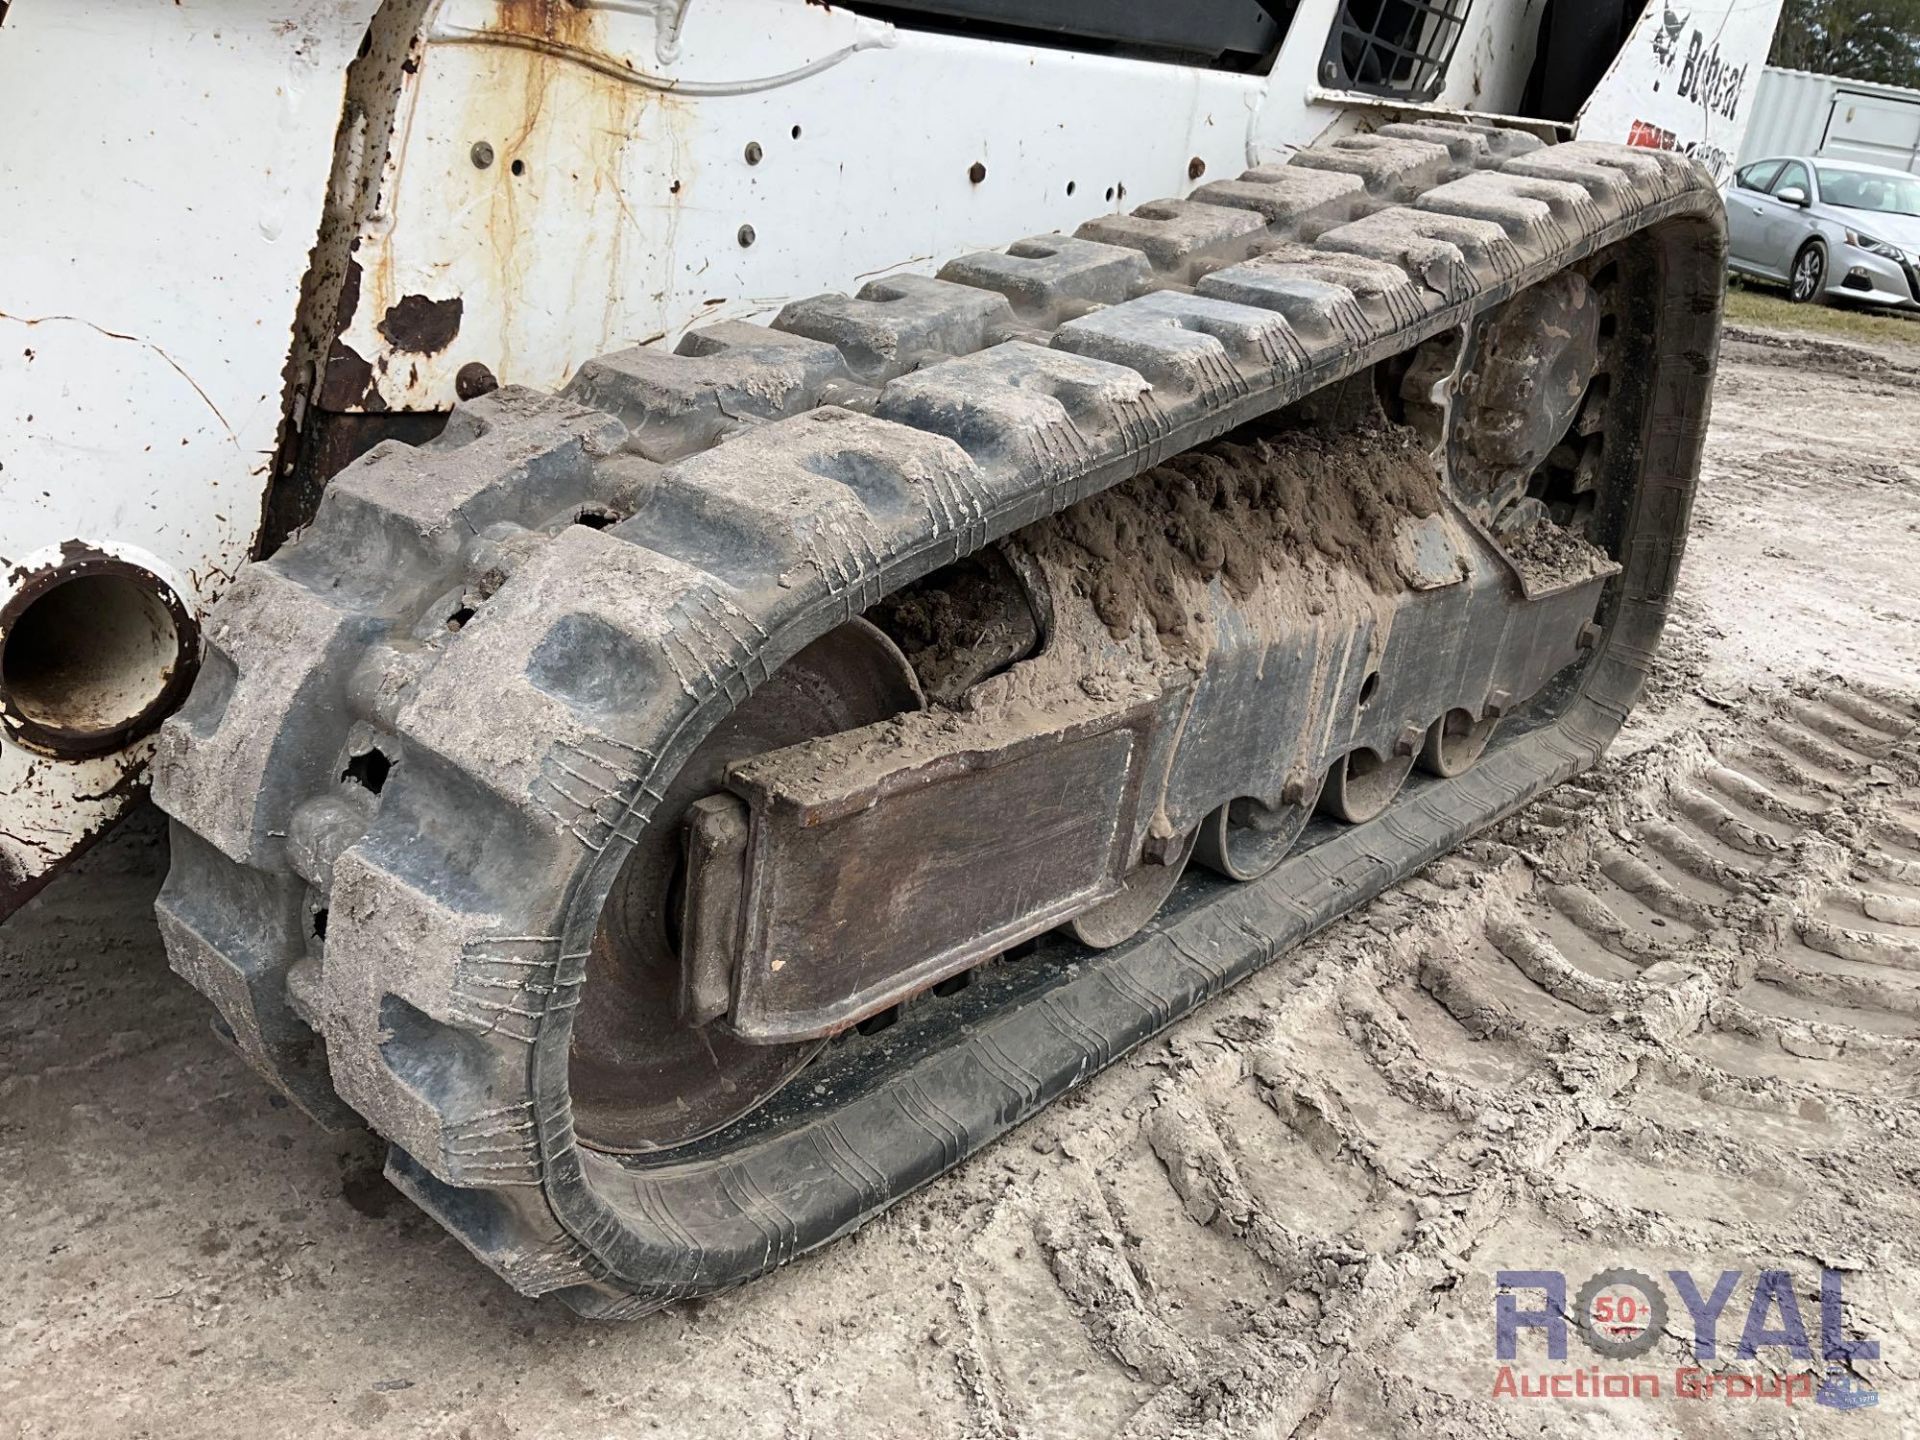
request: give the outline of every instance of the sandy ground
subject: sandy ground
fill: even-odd
[[[291,1435],[873,1437],[1920,1434],[1920,1025],[1920,349],[1867,351],[1751,333],[1729,342],[1690,567],[1654,699],[1603,776],[1571,786],[1278,963],[854,1237],[746,1289],[616,1328],[516,1298],[387,1186],[369,1138],[316,1132],[214,1040],[202,1001],[169,974],[148,908],[166,859],[152,815],[130,823],[0,933],[0,1435]],[[1503,1396],[1493,1327],[1500,1270],[1564,1271],[1569,1290],[1615,1266],[1655,1276],[1673,1310],[1644,1358],[1604,1361],[1574,1337],[1563,1362],[1523,1330],[1513,1377],[1652,1374],[1658,1399]],[[1775,1346],[1749,1362],[1731,1356],[1764,1270],[1782,1271],[1818,1353],[1822,1265],[1840,1276],[1831,1327],[1880,1346],[1850,1364],[1880,1403],[1856,1414],[1813,1404],[1805,1392],[1827,1366]],[[1692,1331],[1667,1271],[1736,1275],[1709,1398],[1673,1394]],[[1789,1323],[1776,1297],[1761,1323]]]

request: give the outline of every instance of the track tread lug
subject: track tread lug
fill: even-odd
[[[913,370],[929,356],[965,355],[983,347],[1014,322],[1012,306],[1004,294],[908,273],[870,281],[854,297],[832,294],[791,302],[773,319],[772,328],[835,345],[854,376],[876,384]]]
[[[1143,205],[1130,214],[1101,217],[1082,224],[1074,233],[1081,239],[1134,249],[1145,255],[1155,270],[1171,280],[1191,280],[1205,264],[1229,263],[1244,256],[1253,242],[1267,230],[1261,214],[1240,207],[1183,200],[1162,200]]]
[[[1043,325],[1057,324],[1071,312],[1093,305],[1112,305],[1144,291],[1152,281],[1151,266],[1136,248],[1055,234],[1031,237],[999,251],[978,252],[949,261],[938,273],[938,279],[1003,293],[1021,318]]]
[[[763,326],[733,320],[689,332],[672,352],[640,346],[587,361],[564,391],[582,403],[619,417],[629,430],[630,444],[648,458],[662,462],[697,452],[717,442],[746,416],[772,420],[810,408],[827,382],[848,373],[840,352],[831,344]]]
[[[1218,407],[1251,391],[1257,386],[1270,386],[1306,368],[1307,353],[1284,318],[1266,310],[1200,295],[1159,292],[1067,322],[1054,334],[1053,347],[1130,368],[1152,382],[1157,392]]]
[[[1272,230],[1289,234],[1307,234],[1353,218],[1367,202],[1365,184],[1359,176],[1337,171],[1284,166],[1254,167],[1235,179],[1211,182],[1196,189],[1189,198],[1201,204],[1249,210],[1261,215]]]
[[[1289,156],[1289,166],[1333,171],[1359,177],[1374,196],[1396,201],[1410,198],[1426,187],[1441,183],[1450,175],[1454,161],[1447,145],[1420,138],[1399,138],[1380,134],[1344,136],[1325,146],[1309,147]]]

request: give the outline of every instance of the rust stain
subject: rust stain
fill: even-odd
[[[516,359],[519,313],[534,294],[547,298],[541,308],[601,317],[602,335],[581,325],[576,354],[540,356],[541,373],[524,379],[549,384],[591,354],[609,347],[616,337],[631,258],[627,253],[633,231],[641,225],[625,182],[633,147],[676,102],[624,81],[605,67],[632,67],[606,43],[599,12],[569,0],[496,0],[493,31],[516,38],[489,60],[494,83],[477,90],[466,115],[474,137],[490,139],[505,162],[489,171],[483,210],[489,315],[497,320],[499,342],[493,354],[476,356],[507,384],[521,377]],[[539,241],[557,230],[578,232],[582,243],[565,253]],[[482,304],[480,292],[463,284],[472,304]],[[584,54],[605,64],[578,64]]]
[[[318,395],[318,403],[322,409],[334,411],[364,410],[375,413],[385,411],[388,407],[377,386],[373,365],[342,340],[334,339],[326,359]]]
[[[418,265],[401,266],[404,249],[383,235],[361,257],[367,272],[348,275],[337,333],[344,332],[354,312],[380,336],[378,346],[335,344],[323,367],[323,407],[376,413],[423,404],[446,377],[440,364],[408,363],[413,356],[436,356],[457,370],[455,393],[466,399],[479,382],[554,384],[590,355],[627,341],[626,320],[635,296],[666,288],[672,282],[683,190],[698,185],[685,140],[687,102],[633,84],[614,72],[634,64],[608,43],[603,10],[572,0],[494,0],[484,32],[499,39],[466,52],[467,92],[459,120],[462,153],[484,142],[495,162],[472,167],[455,186],[477,243],[457,268],[448,257],[423,257],[442,275],[451,269],[459,296],[441,301],[412,291],[425,279]],[[565,311],[581,321],[566,354],[524,354],[538,369],[522,367],[527,315]],[[636,149],[662,150],[658,167],[641,171]],[[638,233],[657,238],[643,254],[635,250]],[[555,235],[570,237],[572,245],[555,246]]]
[[[350,259],[347,264],[336,309],[335,334],[345,333],[350,326],[359,306],[363,276],[362,269],[357,260]]]
[[[431,354],[447,348],[458,335],[464,311],[464,301],[459,297],[436,301],[420,294],[407,294],[389,308],[377,326],[379,332],[394,349],[411,354]]]
[[[580,73],[564,59],[566,50],[600,50],[595,12],[571,0],[496,0],[495,32],[551,44],[553,51],[502,47],[492,64],[496,83],[477,92],[468,120],[475,136],[492,139],[504,162],[487,173],[493,178],[484,220],[500,340],[497,352],[489,358],[496,372],[513,376],[517,302],[530,292],[539,258],[525,242],[536,225],[543,193],[566,205],[565,195],[552,189],[561,178],[551,160],[577,137],[569,133],[584,124],[598,130],[578,104]],[[568,125],[556,133],[540,125],[550,108],[569,117]],[[616,82],[603,78],[590,89],[611,89]]]
[[[594,28],[594,17],[589,9],[573,0],[496,0],[498,21],[494,28],[506,33],[538,37],[584,47],[590,46]]]

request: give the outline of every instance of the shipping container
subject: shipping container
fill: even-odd
[[[1759,80],[1751,118],[1739,162],[1786,154],[1818,155],[1920,172],[1920,90],[1767,66]]]

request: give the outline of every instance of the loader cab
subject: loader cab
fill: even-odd
[[[1088,0],[892,0],[883,4],[855,3],[854,9],[906,28],[1253,73],[1272,73],[1297,26],[1303,34],[1299,47],[1314,82],[1326,89],[1413,103],[1434,102],[1446,88],[1456,52],[1472,28],[1504,35],[1516,26],[1530,33],[1506,49],[1533,62],[1505,83],[1493,67],[1477,60],[1472,84],[1495,110],[1570,123],[1619,52],[1646,7],[1646,0],[1549,0],[1540,8],[1488,0],[1343,0],[1331,5],[1291,0],[1193,0],[1176,8],[1141,0],[1110,3]],[[1494,98],[1510,82],[1514,93]]]

